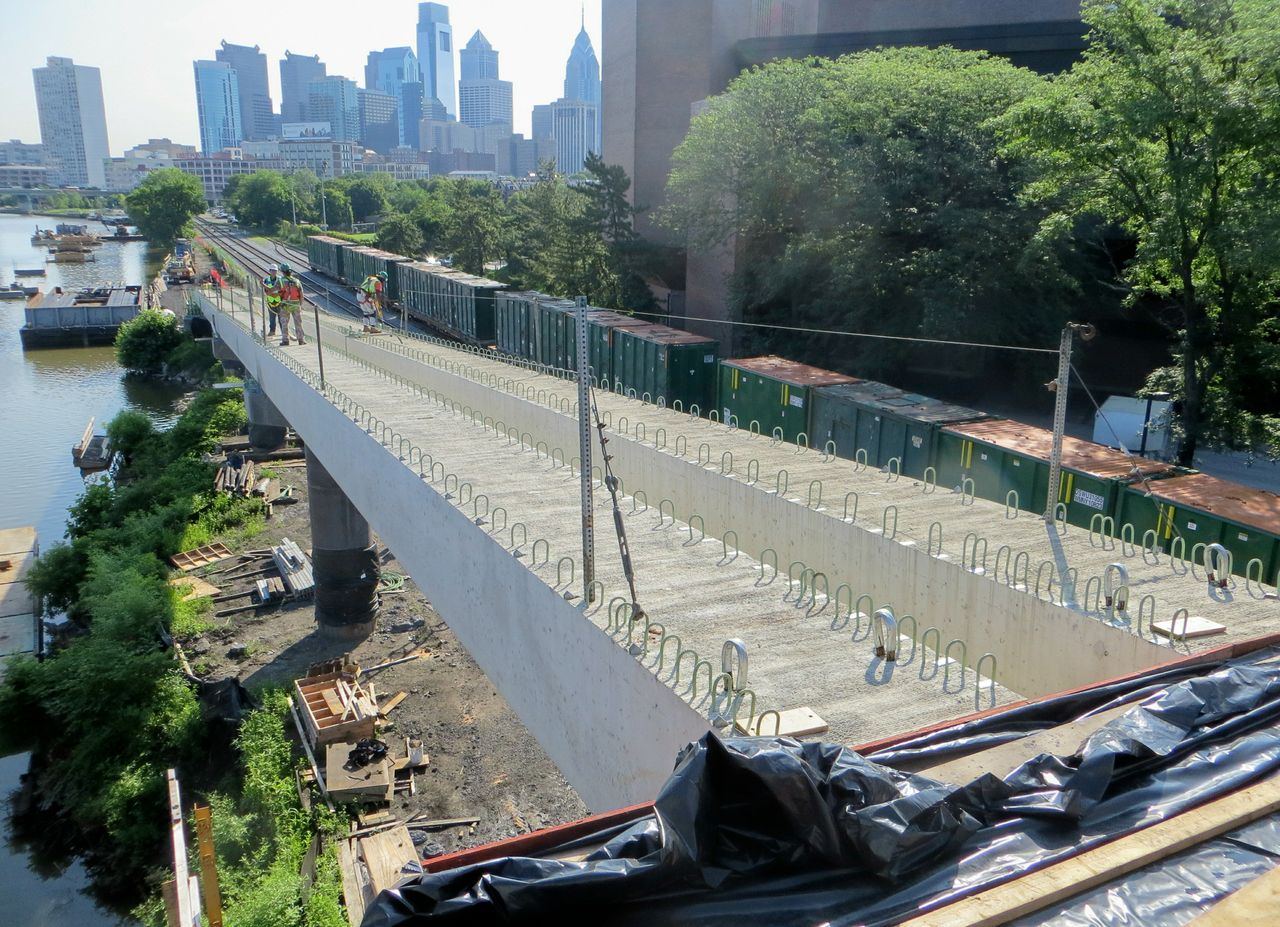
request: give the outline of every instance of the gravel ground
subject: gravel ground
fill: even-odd
[[[405,736],[420,738],[431,762],[416,778],[416,795],[398,792],[391,810],[402,820],[421,812],[429,818],[479,817],[479,825],[436,831],[430,838],[447,852],[574,820],[589,811],[413,582],[407,576],[402,591],[384,595],[376,632],[350,651],[365,668],[423,647],[431,651],[429,657],[376,672],[366,679],[374,683],[380,702],[402,690],[409,694],[390,714],[391,724],[384,736],[396,756],[403,755]],[[236,677],[251,691],[288,686],[313,663],[341,656],[345,645],[320,640],[315,633],[314,612],[310,603],[296,603],[216,620],[220,627],[182,642],[198,674],[213,679]],[[268,464],[301,501],[288,507],[278,505],[264,532],[239,546],[248,549],[265,548],[288,536],[306,550],[311,546],[305,467]],[[251,588],[253,579],[221,584],[218,575],[207,577],[225,593]],[[383,571],[402,572],[395,559],[388,559]],[[238,644],[246,653],[235,659],[228,654]],[[246,601],[223,603],[227,607]]]

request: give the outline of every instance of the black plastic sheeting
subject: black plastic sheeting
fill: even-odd
[[[1280,860],[1280,816],[1273,816],[1251,824],[1080,895],[1028,917],[1010,923],[1012,927],[1165,927],[1187,924],[1218,901],[1273,869]]]
[[[553,919],[622,925],[697,924],[740,926],[747,918],[774,925],[889,924],[1056,861],[1120,833],[1154,822],[1247,784],[1280,768],[1280,662],[1274,649],[1237,660],[1154,675],[1024,707],[936,732],[868,759],[837,745],[768,738],[725,740],[709,735],[684,750],[655,804],[655,813],[618,832],[583,862],[508,857],[413,879],[379,895],[366,914],[363,927],[406,927],[418,924],[531,924]],[[1001,779],[989,774],[958,787],[884,765],[914,766],[993,744],[1132,701],[1134,707],[1096,731],[1069,757],[1040,754]]]

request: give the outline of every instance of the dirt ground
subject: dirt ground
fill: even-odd
[[[314,611],[310,603],[293,603],[215,620],[221,626],[182,643],[197,674],[212,679],[237,677],[252,693],[270,687],[288,687],[313,664],[349,653],[365,668],[424,647],[431,655],[362,677],[362,684],[374,683],[380,704],[401,690],[408,694],[391,713],[384,738],[395,757],[404,755],[404,737],[420,738],[429,757],[428,767],[416,774],[416,795],[398,791],[390,810],[402,821],[421,812],[429,819],[479,817],[478,825],[431,831],[428,840],[446,853],[573,820],[588,813],[587,808],[407,575],[401,591],[384,593],[375,634],[354,646],[320,640],[315,633]],[[289,537],[305,551],[311,543],[305,467],[298,460],[281,464],[265,463],[301,501],[291,506],[277,506],[264,531],[239,547],[262,550]],[[252,588],[253,578],[221,583],[217,574],[206,577],[226,594]],[[384,557],[384,575],[404,572],[388,552]],[[244,599],[215,605],[221,609],[249,602]],[[209,569],[224,568],[235,561],[226,561]]]

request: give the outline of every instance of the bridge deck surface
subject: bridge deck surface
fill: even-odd
[[[831,727],[825,738],[846,742],[866,741],[969,713],[976,705],[1007,704],[1020,696],[985,679],[978,686],[975,672],[958,662],[949,666],[933,652],[903,640],[897,665],[875,658],[869,620],[833,621],[833,608],[811,615],[812,607],[798,603],[784,576],[762,583],[759,562],[731,549],[726,557],[720,539],[699,539],[697,530],[666,516],[661,527],[657,511],[627,499],[623,506],[631,553],[637,565],[641,601],[651,617],[719,672],[721,647],[728,638],[741,638],[749,652],[749,685],[758,697],[757,711],[811,706]],[[326,380],[441,462],[464,483],[528,527],[528,540],[517,544],[524,563],[557,589],[580,594],[582,584],[557,575],[557,561],[564,555],[580,561],[579,481],[569,467],[514,445],[459,413],[449,412],[343,356],[335,344],[324,353]],[[626,593],[607,494],[597,490],[595,516],[597,531],[596,575],[605,588],[604,602],[591,607],[585,618],[604,628],[611,599]],[[679,683],[675,679],[674,645],[669,646],[660,670],[656,635],[644,662],[703,711],[709,710],[707,669],[698,672],[698,697],[691,696],[692,658],[681,660]],[[293,347],[283,353],[309,370],[319,371],[315,351]],[[509,548],[512,530],[496,530],[491,516],[484,528]],[[627,630],[612,633],[625,647]]]

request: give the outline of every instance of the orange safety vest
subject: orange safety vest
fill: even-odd
[[[286,278],[281,282],[280,295],[283,302],[290,303],[300,303],[302,299],[302,290],[300,284],[295,280],[290,278]]]

